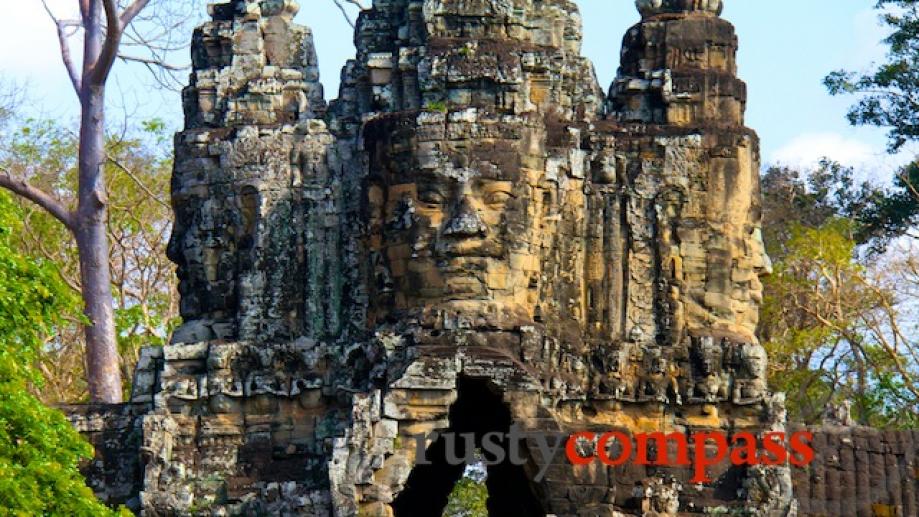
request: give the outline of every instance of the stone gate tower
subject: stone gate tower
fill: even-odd
[[[99,426],[108,456],[97,467],[111,501],[123,500],[149,515],[273,514],[402,517],[438,515],[464,467],[449,464],[443,438],[417,447],[415,435],[440,431],[472,433],[477,444],[490,432],[550,433],[561,436],[580,431],[764,433],[784,426],[783,402],[765,389],[766,354],[754,335],[762,291],[760,277],[770,269],[760,234],[758,137],[742,123],[747,91],[736,73],[737,40],[732,25],[720,18],[721,0],[637,0],[642,19],[625,35],[620,72],[604,96],[589,61],[581,56],[580,16],[570,0],[377,0],[360,16],[355,35],[358,56],[344,67],[339,98],[325,105],[310,31],[291,22],[298,9],[293,0],[235,0],[210,7],[212,19],[194,33],[192,82],[183,93],[187,128],[176,136],[176,162],[172,188],[177,221],[168,251],[178,267],[184,324],[166,348],[146,350],[137,372],[131,404]],[[522,447],[523,466],[506,462],[487,469],[491,515],[692,515],[743,509],[758,515],[794,514],[789,469],[714,467],[710,484],[689,484],[693,467],[571,465],[564,456],[546,457],[532,439]]]

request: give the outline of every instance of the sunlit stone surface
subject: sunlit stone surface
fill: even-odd
[[[266,0],[217,4],[192,41],[194,71],[184,95],[187,128],[177,135],[172,195],[177,219],[169,250],[181,280],[183,324],[169,347],[145,350],[136,374],[131,403],[121,408],[82,408],[73,417],[101,452],[88,472],[99,494],[148,514],[402,516],[436,515],[463,469],[446,465],[432,444],[433,465],[417,466],[415,434],[439,430],[483,434],[517,425],[526,431],[755,432],[784,429],[783,399],[766,389],[766,354],[755,335],[764,276],[771,268],[761,240],[758,138],[743,123],[747,87],[736,75],[737,39],[717,0],[638,0],[643,19],[625,35],[620,72],[604,96],[589,62],[580,55],[580,18],[574,3],[566,0],[376,0],[356,28],[357,56],[344,67],[338,100],[324,104],[310,30],[293,24],[294,1]],[[755,515],[794,515],[791,469],[714,466],[710,485],[691,484],[692,467],[572,467],[563,455],[546,459],[530,441],[525,466],[497,465],[487,472],[492,515],[698,515],[745,510]],[[806,471],[795,483],[807,491],[800,508],[824,515],[832,494],[814,494]]]

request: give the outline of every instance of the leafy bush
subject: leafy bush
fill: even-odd
[[[451,493],[448,504],[444,512],[444,517],[486,517],[488,513],[486,504],[488,495],[485,483],[468,477],[463,477],[457,483]]]
[[[31,393],[42,386],[42,376],[35,366],[38,355],[57,324],[67,315],[77,315],[77,300],[72,290],[65,286],[53,265],[15,252],[10,245],[10,235],[19,228],[21,214],[8,195],[0,192],[0,515],[57,515],[86,516],[111,515],[112,511],[100,503],[85,483],[77,468],[79,461],[92,455],[92,449],[73,428],[61,412],[44,405]]]

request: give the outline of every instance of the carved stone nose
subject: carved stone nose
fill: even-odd
[[[481,220],[473,209],[464,201],[461,205],[458,212],[449,220],[444,231],[444,235],[456,237],[470,237],[484,235],[487,231],[487,227]]]

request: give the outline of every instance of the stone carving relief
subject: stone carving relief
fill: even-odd
[[[150,515],[183,513],[406,516],[443,505],[461,469],[446,464],[444,445],[435,439],[421,448],[433,461],[421,465],[413,436],[434,431],[470,432],[475,439],[516,426],[526,432],[569,433],[586,429],[627,431],[773,430],[785,425],[781,398],[770,396],[765,381],[766,357],[754,334],[762,292],[759,276],[769,273],[759,226],[758,141],[743,124],[746,88],[736,76],[736,37],[717,0],[638,0],[642,20],[624,38],[621,69],[606,98],[581,50],[580,14],[568,0],[376,0],[356,24],[357,55],[343,69],[341,91],[327,107],[323,99],[311,31],[291,22],[298,7],[291,0],[235,0],[210,7],[212,19],[195,33],[191,83],[184,93],[187,127],[178,135],[172,191],[177,220],[168,253],[178,266],[184,323],[166,349],[144,352],[131,404],[144,442],[143,474],[129,503]],[[663,479],[653,468],[583,469],[541,455],[534,442],[526,442],[524,466],[505,463],[488,467],[491,512],[495,515],[694,515],[724,505],[742,508],[746,500],[723,501],[724,484],[741,482],[725,471],[714,472],[720,481],[688,490],[683,470]],[[764,486],[785,502],[791,494],[770,488],[788,472],[765,472],[747,493]]]
[[[553,240],[551,216],[559,210],[551,205],[559,190],[545,177],[544,132],[522,120],[491,116],[472,110],[450,114],[426,113],[377,128],[383,139],[365,136],[372,146],[371,178],[368,193],[368,207],[371,214],[371,251],[383,259],[382,277],[375,279],[374,304],[381,311],[418,309],[479,316],[494,321],[533,322],[539,298],[543,252]]]

